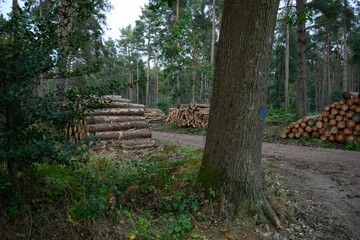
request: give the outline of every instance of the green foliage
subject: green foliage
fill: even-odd
[[[158,151],[154,151],[151,155],[144,156],[109,154],[100,155],[96,154],[89,155],[89,161],[76,168],[72,168],[59,164],[37,163],[30,169],[22,173],[26,183],[23,201],[19,201],[5,189],[0,190],[0,195],[8,195],[7,201],[2,198],[0,202],[0,210],[11,216],[14,222],[29,212],[33,213],[33,220],[38,222],[49,216],[42,210],[50,208],[52,212],[57,212],[56,221],[64,221],[76,232],[85,225],[93,223],[98,223],[107,219],[119,219],[116,225],[127,224],[131,227],[121,229],[130,237],[140,237],[148,239],[182,239],[192,230],[192,220],[201,209],[200,199],[201,189],[194,181],[202,156],[202,151],[190,148],[182,148],[171,146]],[[38,231],[42,227],[34,225],[34,231]],[[30,210],[24,211],[25,206]]]
[[[156,103],[157,108],[158,108],[163,111],[166,115],[168,115],[171,102],[172,101],[168,98],[160,98]]]
[[[279,109],[269,109],[266,114],[265,120],[265,124],[266,124],[285,125],[290,123],[296,121],[295,114],[295,109],[291,109],[288,111],[287,111],[283,108]]]
[[[45,17],[34,19],[32,13],[36,10],[36,6],[31,4],[25,4],[25,10],[19,9],[19,13],[12,15],[10,19],[0,18],[0,77],[0,99],[2,103],[0,107],[0,146],[1,164],[6,166],[7,170],[3,169],[4,174],[11,183],[14,191],[19,193],[19,188],[17,180],[18,174],[36,163],[48,162],[54,164],[63,164],[73,168],[81,166],[86,159],[74,158],[81,155],[91,147],[86,138],[83,142],[67,139],[64,135],[64,129],[68,126],[75,126],[86,116],[85,109],[86,103],[98,103],[91,95],[95,94],[106,93],[107,89],[95,88],[89,88],[84,90],[72,89],[67,92],[62,89],[57,89],[55,93],[50,93],[43,96],[37,91],[40,74],[43,78],[63,78],[70,77],[73,73],[63,70],[70,55],[83,44],[87,37],[78,35],[74,33],[65,37],[58,34],[59,29],[69,28],[70,21],[64,19],[68,17],[62,9],[66,6],[61,3],[47,4]],[[81,1],[75,3],[70,1],[65,9],[72,8],[71,16],[74,21],[81,22],[89,19],[94,8],[94,4],[85,3]],[[54,16],[60,17],[61,21],[52,21]],[[55,75],[54,71],[56,67],[61,70]]]
[[[192,134],[206,136],[207,132],[205,128],[196,128],[190,127],[186,129],[186,131],[188,134]]]
[[[163,233],[166,238],[173,239],[183,239],[184,235],[190,231],[192,227],[191,223],[191,219],[187,215],[183,214],[181,214],[177,217],[173,217],[172,215],[165,215],[167,224],[162,233]]]
[[[345,150],[355,151],[360,152],[360,143],[359,143],[355,141],[347,141],[345,146]]]
[[[305,12],[298,15],[294,14],[293,14],[290,16],[286,16],[285,19],[287,23],[291,26],[304,25],[307,21],[312,22],[313,20],[314,13],[312,11],[306,10]]]

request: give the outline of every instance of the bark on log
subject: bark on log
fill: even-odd
[[[108,123],[126,122],[137,121],[145,121],[145,117],[141,116],[87,116],[86,119],[88,124]]]
[[[137,104],[125,102],[111,102],[103,105],[104,108],[145,108],[145,105],[141,104]],[[88,104],[87,107],[92,108],[97,107],[100,105],[98,104]]]
[[[108,101],[124,102],[130,103],[131,101],[129,99],[125,99],[121,97],[123,96],[115,95],[103,95],[105,96],[98,97],[98,99]]]
[[[99,139],[103,140],[120,139],[124,139],[143,138],[150,138],[151,136],[151,131],[150,131],[146,129],[143,129],[139,130],[119,131],[99,132],[98,132],[93,136],[88,134],[90,138],[95,140]]]
[[[145,121],[129,121],[131,122],[112,123],[103,123],[91,125],[88,125],[88,132],[93,131],[99,132],[112,131],[119,131],[131,129],[140,129],[149,128],[149,124]]]
[[[115,116],[123,116],[127,115],[135,116],[133,115],[142,116],[144,115],[144,109],[138,108],[127,108],[129,109],[123,108],[125,109],[119,108],[112,108],[108,109],[97,109],[89,112],[89,115],[92,116],[102,116],[106,115]]]

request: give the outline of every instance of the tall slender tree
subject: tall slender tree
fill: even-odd
[[[307,83],[306,62],[306,32],[305,21],[300,21],[300,19],[304,19],[305,11],[305,4],[307,0],[296,0],[296,13],[299,20],[297,24],[297,75],[296,108],[296,117],[301,118],[307,115]]]
[[[289,108],[289,67],[290,47],[290,29],[289,23],[286,23],[286,34],[285,53],[285,108],[288,112]],[[292,6],[292,0],[287,0],[286,9],[286,16],[288,17],[290,14]]]

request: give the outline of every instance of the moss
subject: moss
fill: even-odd
[[[224,174],[224,172],[219,169],[210,167],[207,163],[209,158],[209,154],[204,154],[201,167],[197,178],[200,183],[202,183],[205,188],[211,188],[215,190],[218,188],[219,181],[220,183],[223,178]]]

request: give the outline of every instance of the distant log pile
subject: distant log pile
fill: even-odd
[[[154,142],[151,138],[151,132],[149,129],[149,125],[145,118],[144,114],[145,110],[144,111],[145,106],[141,104],[136,104],[130,103],[130,100],[124,99],[120,96],[112,95],[108,95],[100,98],[100,100],[111,101],[110,103],[106,103],[103,109],[90,109],[97,106],[88,104],[89,111],[89,115],[86,119],[87,125],[87,135],[92,139],[97,140],[101,140],[101,144],[95,149],[104,149],[106,148],[120,146],[124,148],[131,147],[137,147],[141,148],[154,146]]]
[[[210,103],[193,103],[191,104],[182,104],[178,106],[180,107],[174,108],[170,108],[168,118],[166,119],[166,123],[174,123],[181,127],[195,127],[193,128],[201,127],[206,128],[208,127],[208,123],[210,107]]]
[[[67,124],[65,131],[66,137],[68,140],[68,141],[72,142],[74,139],[76,143],[77,142],[81,139],[87,136],[86,119],[82,120],[79,120],[78,123],[74,124]]]
[[[150,127],[157,127],[165,124],[166,116],[162,110],[158,109],[153,109],[147,108],[149,109],[145,109],[145,113],[144,114],[147,121],[150,125]]]
[[[343,92],[343,98],[338,101],[340,102],[333,102],[326,106],[324,108],[319,116],[304,117],[296,122],[290,123],[289,127],[285,128],[281,135],[282,138],[299,138],[303,136],[309,136],[318,137],[323,140],[336,141],[340,143],[347,141],[355,141],[360,143],[360,93]]]
[[[66,124],[65,133],[66,138],[69,142],[73,142],[73,141],[77,142],[81,139],[87,136],[86,119],[80,119],[82,120],[76,119],[74,119],[74,122]],[[80,101],[79,101],[75,104],[75,108],[78,110],[80,110],[82,106],[80,103]],[[63,106],[65,106],[65,103],[62,103]]]

